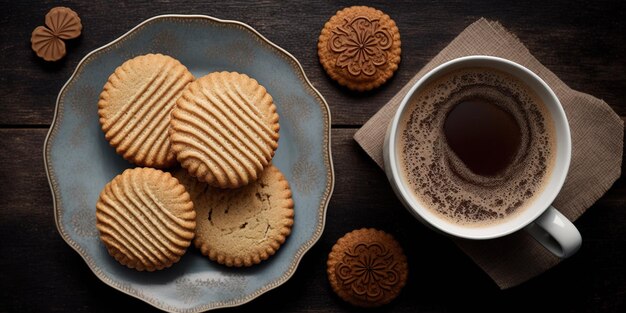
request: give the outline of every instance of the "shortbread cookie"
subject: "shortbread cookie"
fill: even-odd
[[[183,168],[174,174],[188,190],[197,211],[196,221],[197,225],[194,243],[202,252],[212,260],[230,267],[252,266],[274,254],[285,241],[291,230],[294,220],[294,204],[289,184],[281,172],[271,164],[260,176],[257,181],[241,188],[235,189],[226,189],[214,188],[188,175]]]
[[[105,186],[96,205],[96,211],[97,227],[100,233],[100,238],[105,245],[110,255],[122,264],[140,271],[152,271],[166,268],[179,261],[180,257],[184,254],[193,237],[196,223],[196,216],[190,196],[176,178],[167,173],[151,168],[136,168],[126,170]]]
[[[399,243],[390,235],[380,230],[363,228],[349,233],[337,241],[329,255],[327,263],[327,272],[330,283],[335,293],[344,300],[354,305],[362,307],[373,307],[380,306],[389,302],[396,298],[405,284],[408,276],[408,267],[406,258]]]
[[[340,84],[357,91],[364,91],[376,88],[392,77],[400,62],[401,44],[399,31],[394,21],[386,14],[374,8],[363,6],[353,6],[338,11],[325,25],[321,32],[318,43],[318,55],[321,63],[329,76]]]
[[[127,160],[141,166],[163,168],[175,164],[175,157],[170,148],[170,143],[168,132],[171,111],[183,90],[194,78],[184,65],[174,58],[159,54],[149,54],[136,57],[123,63],[109,78],[102,91],[98,105],[101,126],[109,143]]]
[[[238,188],[256,180],[259,175],[269,164],[278,146],[279,132],[278,115],[271,96],[257,81],[244,74],[229,72],[215,72],[198,79],[187,87],[178,101],[172,113],[170,136],[173,150],[182,166],[192,175],[213,186],[223,188]]]

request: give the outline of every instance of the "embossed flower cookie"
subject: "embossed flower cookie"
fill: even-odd
[[[401,44],[399,31],[394,21],[386,14],[379,10],[364,6],[352,6],[338,11],[325,25],[321,32],[318,43],[318,55],[321,63],[329,76],[340,84],[357,91],[368,91],[381,85],[394,75],[400,61]]]
[[[329,255],[327,263],[327,272],[330,283],[335,293],[344,300],[356,306],[363,307],[376,307],[388,303],[397,297],[406,282],[408,274],[408,266],[406,258],[399,243],[390,235],[380,230],[363,228],[348,233],[338,240]]]

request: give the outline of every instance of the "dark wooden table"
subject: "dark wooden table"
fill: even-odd
[[[243,21],[292,54],[300,61],[308,77],[330,104],[333,119],[332,146],[336,177],[335,190],[328,209],[325,232],[319,242],[306,254],[294,276],[282,286],[243,306],[222,311],[321,312],[355,311],[332,293],[325,275],[326,256],[334,242],[346,232],[365,226],[383,229],[393,233],[404,247],[410,261],[409,282],[398,299],[380,310],[405,312],[428,311],[603,311],[626,312],[626,180],[623,175],[608,192],[576,222],[585,240],[578,254],[542,275],[518,287],[502,291],[464,254],[450,240],[428,230],[411,217],[395,198],[382,172],[351,139],[356,130],[408,81],[410,77],[471,22],[482,16],[500,21],[520,38],[537,58],[573,88],[603,98],[622,117],[626,117],[626,7],[618,1],[598,3],[587,1],[538,1],[532,4],[521,1],[394,1],[369,4],[387,12],[397,23],[402,35],[402,62],[394,78],[381,88],[365,94],[356,94],[341,88],[326,76],[317,59],[316,44],[321,27],[336,10],[356,3],[349,1],[306,1],[290,4],[273,1],[244,2],[240,1],[178,3],[174,1],[138,1],[113,4],[108,1],[97,0],[90,3],[57,1],[51,2],[20,1],[2,2],[0,24],[0,288],[0,312],[51,311],[76,312],[155,311],[151,306],[108,287],[93,275],[79,255],[62,240],[55,227],[51,196],[43,166],[42,145],[52,119],[57,94],[80,60],[90,51],[113,40],[147,18],[164,13],[201,14]],[[43,23],[46,12],[55,5],[69,6],[79,13],[84,26],[83,36],[69,44],[67,57],[58,63],[45,63],[30,50],[30,32]]]

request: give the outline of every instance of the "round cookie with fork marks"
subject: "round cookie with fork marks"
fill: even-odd
[[[267,259],[279,249],[291,232],[294,221],[294,204],[289,184],[279,169],[271,165],[262,172],[258,180],[246,186],[236,189],[228,189],[214,188],[192,177],[182,168],[174,174],[186,188],[189,192],[197,212],[196,221],[197,225],[194,243],[202,252],[212,260],[230,267],[251,266]]]
[[[172,166],[175,162],[175,157],[170,148],[170,143],[168,132],[171,111],[183,90],[194,78],[184,65],[174,58],[160,54],[147,54],[130,59],[117,68],[109,78],[100,95],[98,110],[101,126],[109,143],[116,149],[117,153],[136,165],[160,168]]]
[[[178,261],[190,244],[193,237],[196,224],[196,214],[190,197],[183,186],[170,174],[153,168],[137,168],[126,170],[105,186],[96,205],[96,225],[102,241],[111,255],[122,264],[140,271],[152,271],[159,270],[169,267]]]
[[[189,85],[181,96],[172,112],[170,134],[173,150],[182,166],[192,175],[212,186],[223,188],[237,188],[256,181],[261,172],[268,166],[278,146],[279,132],[279,118],[271,95],[255,80],[246,75],[233,72],[215,72],[200,78]]]

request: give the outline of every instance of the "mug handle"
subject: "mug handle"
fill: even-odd
[[[530,235],[547,249],[559,258],[568,258],[577,252],[582,243],[582,238],[580,233],[573,223],[551,205],[546,211],[533,222],[524,228]]]

